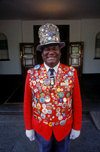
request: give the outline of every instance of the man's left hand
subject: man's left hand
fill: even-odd
[[[78,138],[80,134],[80,130],[76,130],[72,129],[70,135],[70,139],[74,140],[74,139]]]

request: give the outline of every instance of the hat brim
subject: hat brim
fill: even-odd
[[[65,42],[51,42],[41,45],[37,45],[36,50],[41,52],[43,47],[48,45],[51,44],[59,44],[60,48],[60,49],[64,47],[65,46]]]

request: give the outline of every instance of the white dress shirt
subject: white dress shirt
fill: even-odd
[[[54,77],[56,77],[57,72],[60,62],[56,65],[56,66],[51,69],[54,69],[55,73],[54,71]],[[48,70],[52,67],[50,67],[44,63],[44,65],[46,69],[49,79],[50,77],[50,71]]]

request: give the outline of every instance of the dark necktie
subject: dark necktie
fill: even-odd
[[[50,68],[49,70],[50,72],[50,84],[52,88],[55,82],[54,76],[54,72],[55,70]]]

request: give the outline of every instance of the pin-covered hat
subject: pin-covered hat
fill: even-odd
[[[37,47],[37,51],[42,51],[42,49],[41,48],[46,45],[51,44],[59,44],[61,49],[63,46],[64,48],[65,44],[64,42],[60,42],[60,39],[59,30],[57,26],[53,24],[48,23],[44,25],[42,25],[39,29],[38,34],[40,39],[40,43]]]

